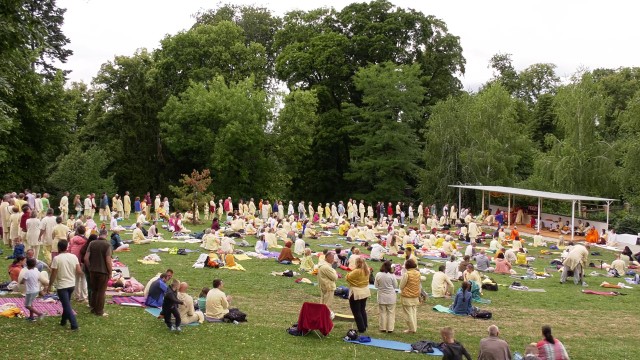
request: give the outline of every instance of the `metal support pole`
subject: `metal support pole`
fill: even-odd
[[[542,201],[540,197],[538,199],[537,219],[537,224],[536,222],[537,230],[539,230],[541,229],[541,207]]]
[[[511,206],[511,194],[508,194],[508,211],[507,215],[508,219],[508,227],[510,227]]]
[[[482,194],[482,210],[481,214],[484,214],[485,206],[485,192],[483,189]]]
[[[572,203],[571,222],[571,240],[575,239],[574,238],[574,226],[575,212],[575,208],[576,200],[573,200]]]
[[[459,196],[458,207],[457,212],[458,210],[458,218],[460,217],[459,215],[461,212],[461,192],[462,188],[458,188]]]
[[[607,201],[606,204],[606,231],[609,231],[609,221],[610,207],[611,201]]]

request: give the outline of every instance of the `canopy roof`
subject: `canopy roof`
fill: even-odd
[[[457,188],[479,190],[484,191],[504,193],[508,194],[525,196],[570,201],[588,201],[609,202],[616,201],[615,199],[603,198],[570,194],[559,193],[542,191],[518,188],[498,186],[468,185],[448,185],[451,187]]]

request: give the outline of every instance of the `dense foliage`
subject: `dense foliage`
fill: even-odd
[[[466,67],[459,38],[449,32],[443,20],[381,0],[352,4],[340,10],[329,8],[290,12],[279,18],[262,7],[227,5],[197,13],[192,28],[161,39],[159,48],[116,57],[101,66],[91,84],[65,84],[65,74],[55,67],[69,57],[68,40],[60,30],[65,10],[56,7],[55,1],[9,0],[0,4],[0,61],[0,166],[5,170],[0,180],[0,190],[9,191],[24,187],[56,193],[66,190],[81,192],[119,191],[172,193],[170,186],[195,169],[211,169],[211,191],[220,197],[302,198],[316,202],[355,196],[372,201],[422,199],[444,203],[455,195],[448,184],[476,183],[526,187],[617,198],[633,203],[640,199],[640,68],[600,69],[579,72],[561,81],[552,63],[533,64],[523,70],[513,68],[511,54],[497,54],[488,61],[495,75],[475,92],[463,91],[459,79]],[[464,194],[467,202],[477,201],[476,194]]]

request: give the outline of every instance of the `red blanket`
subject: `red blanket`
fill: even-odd
[[[333,328],[333,324],[331,318],[331,313],[328,307],[324,304],[304,302],[299,315],[298,324],[298,328],[301,332],[306,333],[313,330],[317,330],[325,336],[329,334]]]

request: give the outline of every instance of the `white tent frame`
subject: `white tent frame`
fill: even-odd
[[[461,199],[462,189],[468,189],[482,191],[482,213],[485,209],[485,192],[494,192],[503,193],[508,195],[508,207],[507,226],[510,226],[511,197],[516,195],[534,197],[538,199],[537,223],[538,229],[540,228],[540,222],[542,202],[542,198],[566,201],[572,201],[571,222],[571,240],[574,240],[575,212],[575,208],[576,202],[580,203],[582,201],[602,202],[606,203],[606,227],[609,228],[609,215],[610,205],[615,199],[604,198],[570,194],[559,193],[517,188],[512,187],[473,185],[448,185],[458,189],[458,208],[461,209]],[[490,196],[489,198],[489,207],[490,205]]]

